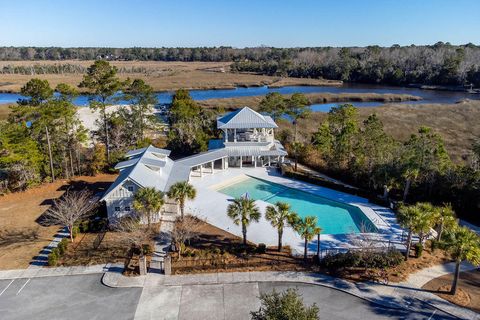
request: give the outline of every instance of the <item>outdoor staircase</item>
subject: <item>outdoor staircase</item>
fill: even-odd
[[[175,215],[168,215],[164,214],[162,216],[160,229],[159,234],[156,239],[155,247],[150,264],[150,273],[163,273],[164,269],[164,263],[165,257],[169,251],[171,245],[172,239],[171,233],[174,227]]]

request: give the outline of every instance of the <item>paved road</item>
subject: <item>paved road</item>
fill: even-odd
[[[101,274],[94,274],[90,275],[50,277],[27,279],[5,280],[0,280],[0,319],[4,320],[21,319],[49,319],[69,319],[73,320],[102,319],[133,319],[142,290],[141,288],[112,289],[101,284]]]
[[[412,306],[415,311],[400,310],[384,308],[337,290],[315,285],[274,282],[207,285],[163,286],[145,288],[143,292],[141,288],[109,288],[101,285],[101,274],[75,276],[51,277],[28,279],[0,280],[0,320],[21,319],[134,319],[236,319],[250,319],[250,311],[259,309],[259,295],[273,290],[282,291],[288,288],[297,288],[307,304],[315,303],[320,307],[320,319],[454,319],[443,313],[437,312],[419,302],[415,302]]]

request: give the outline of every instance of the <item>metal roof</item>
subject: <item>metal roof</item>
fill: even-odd
[[[181,164],[190,168],[193,167],[206,163],[214,161],[229,156],[226,152],[226,148],[222,148],[220,149],[216,149],[201,153],[180,159],[176,161],[177,163]]]
[[[254,128],[276,128],[278,127],[270,116],[265,116],[255,111],[248,107],[244,107],[242,108],[217,118],[217,129],[231,129]]]

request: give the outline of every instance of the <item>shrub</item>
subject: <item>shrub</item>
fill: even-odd
[[[85,233],[89,232],[89,226],[90,222],[87,220],[83,220],[85,221],[81,221],[78,225],[79,230],[81,233]]]
[[[52,253],[48,255],[48,265],[51,266],[56,266],[58,261],[58,257]]]
[[[390,250],[386,252],[380,251],[363,252],[355,251],[349,251],[345,253],[329,254],[322,259],[321,264],[330,271],[335,272],[347,268],[361,267],[362,268],[387,268],[399,265],[404,259],[402,254],[396,250]]]
[[[421,243],[417,243],[415,246],[415,253],[417,258],[421,257],[421,256],[423,252],[423,245]]]
[[[302,298],[295,289],[288,289],[282,293],[279,293],[274,290],[271,294],[263,294],[260,296],[261,304],[259,310],[255,312],[251,312],[252,319],[256,320],[279,319],[293,319],[314,320],[318,319],[319,308],[314,304],[310,306],[305,305]]]
[[[153,253],[153,250],[150,244],[144,244],[142,245],[143,253],[147,255]]]
[[[72,229],[72,237],[75,238],[76,238],[76,237],[80,231],[78,226],[74,226]]]
[[[266,252],[266,245],[263,243],[261,243],[257,245],[256,251],[257,253],[262,254]]]
[[[57,247],[59,251],[60,255],[63,255],[65,252],[68,246],[68,242],[69,243],[67,238],[63,238],[58,244]]]

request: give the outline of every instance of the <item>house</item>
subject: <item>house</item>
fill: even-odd
[[[134,195],[139,188],[152,187],[166,193],[172,185],[180,181],[188,181],[193,178],[202,178],[204,174],[214,174],[216,170],[226,170],[230,167],[246,167],[269,166],[283,162],[287,153],[281,143],[274,138],[274,129],[279,128],[270,116],[262,115],[247,106],[217,118],[217,128],[223,132],[222,139],[210,140],[208,151],[197,154],[174,161],[168,157],[171,151],[150,146],[145,148],[130,151],[126,154],[127,160],[119,163],[114,168],[120,170],[119,176],[106,192],[101,200],[106,203],[109,220],[113,221],[133,211],[132,203]]]

